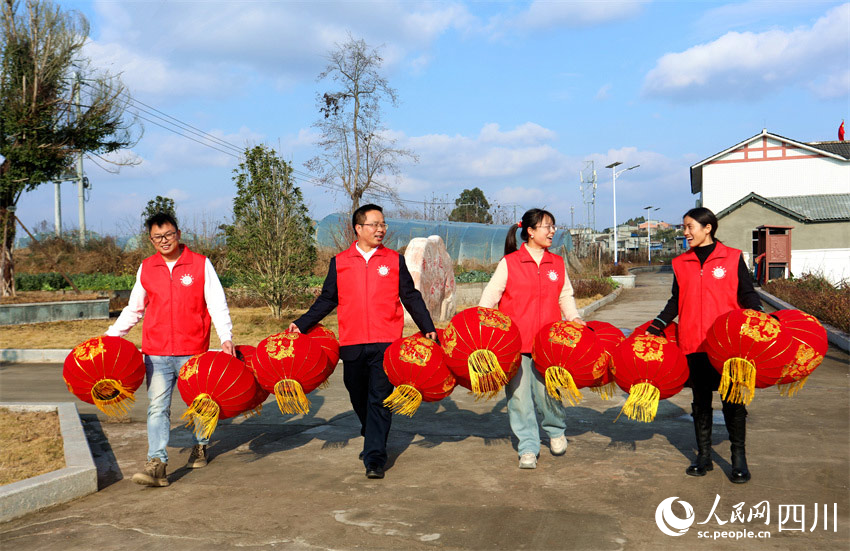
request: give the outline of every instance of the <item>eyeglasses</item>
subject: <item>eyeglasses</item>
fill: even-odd
[[[541,229],[544,231],[548,233],[549,231],[556,232],[560,229],[556,226],[552,225],[539,225],[535,227]]]
[[[177,231],[170,231],[166,233],[159,235],[150,235],[150,239],[155,242],[160,242],[169,241],[176,235]]]
[[[367,226],[371,227],[372,230],[375,231],[380,228],[380,229],[387,230],[388,226],[388,224],[384,223],[368,223],[366,224],[359,224],[362,226]]]

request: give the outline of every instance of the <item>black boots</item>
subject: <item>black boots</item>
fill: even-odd
[[[686,474],[692,476],[705,476],[705,474],[713,469],[711,457],[712,407],[701,406],[696,403],[692,403],[693,419],[698,452],[695,462],[686,469]]]
[[[731,448],[731,457],[732,471],[729,479],[734,483],[740,484],[748,482],[751,477],[746,460],[745,451],[746,429],[746,418],[747,414],[746,407],[742,404],[736,404],[723,402],[723,414],[730,440]]]

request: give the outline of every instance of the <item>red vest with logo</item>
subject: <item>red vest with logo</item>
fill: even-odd
[[[208,350],[211,320],[204,296],[206,257],[192,252],[186,245],[180,245],[184,249],[170,273],[165,261],[159,253],[147,258],[142,262],[141,283],[146,293],[142,345],[142,352],[147,355],[168,356],[181,356],[198,354]]]
[[[403,310],[399,295],[399,253],[380,245],[370,258],[368,265],[354,243],[350,248],[338,254],[335,258],[338,296],[339,342],[342,346],[367,343],[392,342],[403,336],[404,320]]]
[[[497,308],[508,315],[519,328],[522,339],[522,352],[530,354],[535,336],[544,325],[561,319],[559,297],[564,284],[565,266],[563,258],[546,250],[538,266],[523,243],[519,250],[504,257],[509,271],[506,286]]]
[[[687,354],[704,351],[704,343],[708,330],[717,317],[730,311],[741,307],[738,302],[738,270],[741,254],[740,250],[728,247],[717,241],[715,248],[702,266],[692,249],[673,259],[672,264],[679,290],[678,301],[678,341],[683,353]]]

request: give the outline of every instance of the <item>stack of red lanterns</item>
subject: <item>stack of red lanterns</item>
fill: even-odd
[[[467,388],[480,397],[492,398],[514,376],[520,364],[521,338],[519,330],[507,315],[495,309],[480,307],[471,307],[455,315],[445,329],[440,340],[443,349],[446,364],[457,380],[458,384]]]
[[[630,335],[612,353],[615,381],[620,388],[630,394],[621,411],[631,419],[647,422],[654,420],[660,400],[668,398],[678,393],[683,387],[688,378],[689,370],[685,356],[676,344],[663,337],[659,337],[648,334]]]
[[[300,333],[286,332],[269,336],[258,344],[253,364],[258,383],[266,390],[274,393],[280,410],[283,414],[308,413],[310,404],[306,396],[328,378],[328,358],[318,339]]]
[[[65,359],[63,367],[63,378],[69,391],[83,401],[94,405],[108,416],[118,416],[127,414],[134,400],[134,394],[141,385],[145,377],[145,368],[142,355],[133,343],[120,337],[101,336],[86,340],[74,348]]]
[[[606,400],[613,396],[615,386],[614,377],[614,366],[612,360],[612,352],[625,338],[623,332],[612,324],[600,321],[589,321],[586,326],[594,331],[603,349],[603,358],[598,372],[600,376],[593,384],[589,386],[590,390],[598,394],[602,399]]]
[[[593,329],[577,322],[561,320],[543,326],[534,339],[532,354],[535,367],[544,377],[548,394],[554,398],[576,405],[583,399],[579,389],[597,384],[605,371],[607,360],[601,343]]]
[[[828,340],[826,331],[822,324],[814,317],[799,310],[789,309],[776,311],[773,315],[780,321],[784,330],[789,331],[792,341],[793,356],[782,372],[782,376],[777,382],[781,396],[793,396],[803,387],[808,377],[822,362],[828,349]]]
[[[782,377],[785,366],[790,363],[797,348],[793,346],[789,330],[784,330],[779,320],[769,314],[749,309],[736,309],[718,317],[709,330],[705,343],[706,351],[713,366],[721,375],[719,391],[723,399],[730,402],[748,404],[753,400],[755,387],[764,388],[777,383]]]
[[[383,366],[390,382],[395,388],[389,397],[384,400],[384,405],[395,413],[409,416],[413,416],[422,401],[431,402],[438,401],[449,395],[456,385],[456,380],[443,361],[443,354],[439,345],[427,338],[416,335],[394,341],[385,351]]]
[[[182,418],[188,420],[187,425],[194,425],[194,432],[200,437],[209,438],[216,428],[219,419],[227,419],[256,408],[258,396],[257,384],[252,373],[243,362],[233,355],[223,352],[208,351],[194,356],[183,365],[179,373],[177,384],[181,397],[188,407]]]

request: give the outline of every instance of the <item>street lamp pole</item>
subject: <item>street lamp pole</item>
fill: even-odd
[[[619,161],[616,161],[605,167],[612,169],[612,181],[613,203],[614,225],[613,231],[614,233],[614,264],[618,265],[618,247],[617,243],[618,237],[618,231],[616,211],[616,179],[619,174],[639,167],[641,165],[635,165],[631,167],[617,171],[615,168],[623,163]]]

